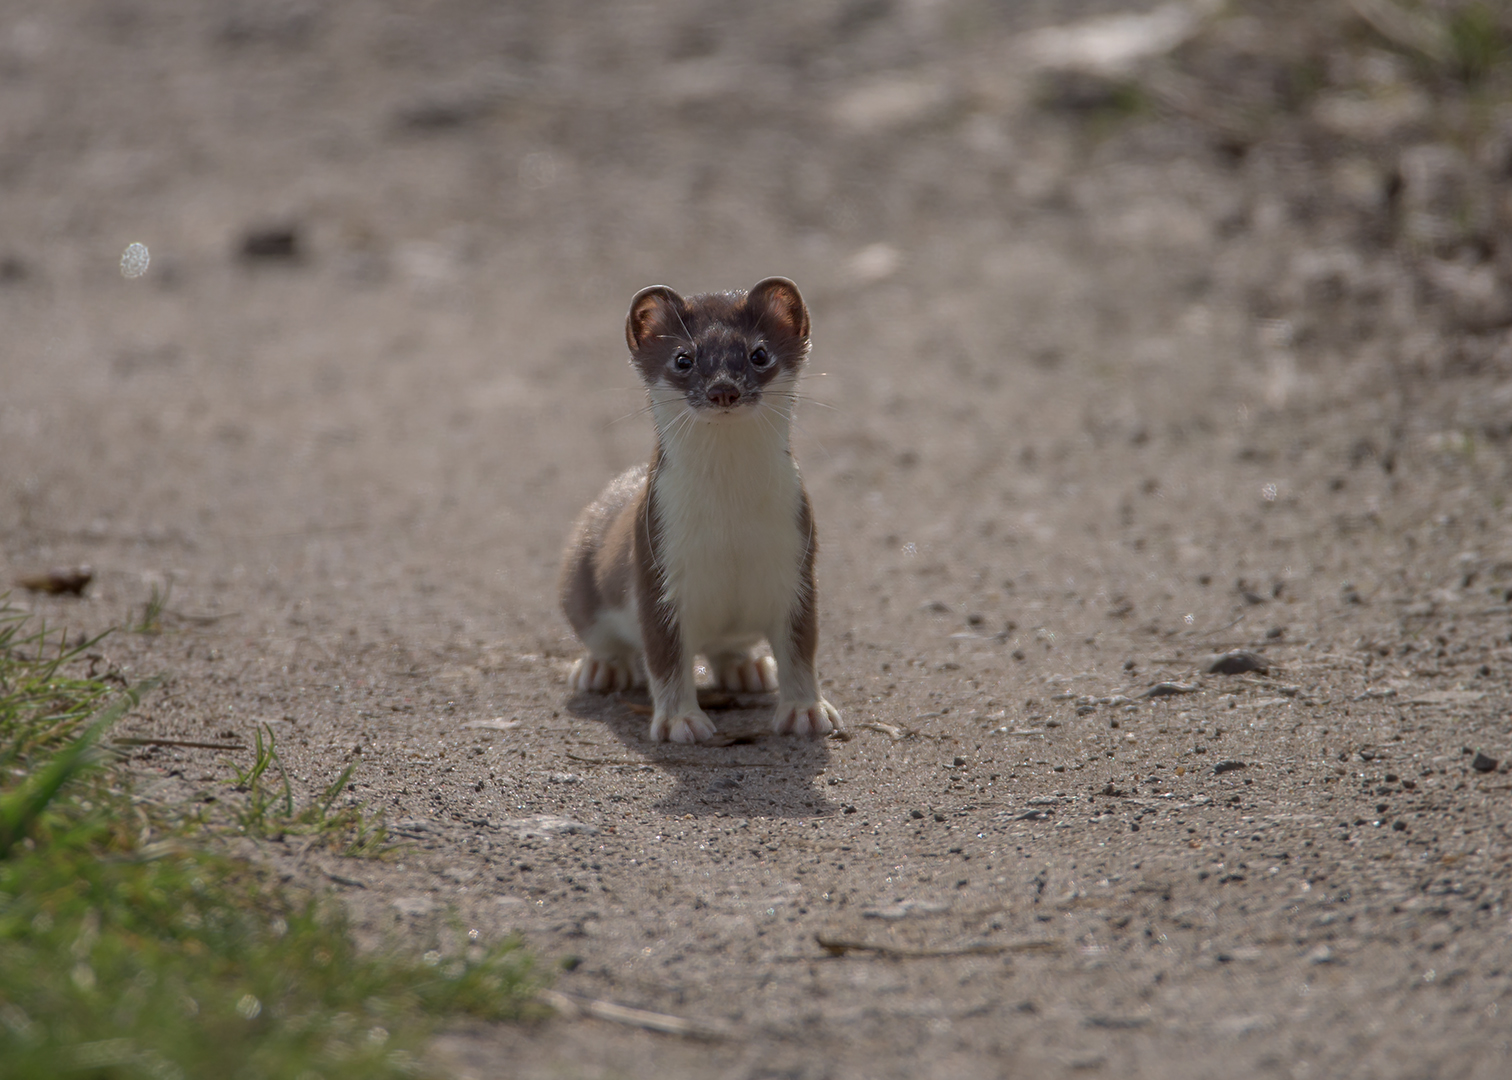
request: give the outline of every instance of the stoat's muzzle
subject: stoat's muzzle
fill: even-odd
[[[722,409],[731,409],[742,403],[752,404],[759,396],[759,391],[748,389],[743,392],[741,387],[731,381],[719,380],[708,385],[704,392],[704,402],[693,401],[689,403],[697,407],[712,407]]]

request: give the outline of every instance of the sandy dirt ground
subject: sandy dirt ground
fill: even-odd
[[[1512,111],[1432,85],[1341,5],[1310,5],[1336,35],[1310,45],[1295,4],[1240,5],[1160,64],[1149,93],[1036,73],[1033,31],[1153,4],[943,0],[347,3],[9,1],[0,10],[0,577],[88,562],[97,576],[85,598],[12,597],[80,633],[123,622],[171,587],[161,632],[107,638],[100,663],[169,679],[125,725],[131,735],[246,743],[265,725],[305,796],[358,762],[347,797],[380,812],[406,848],[388,861],[348,859],[292,841],[246,842],[249,854],[348,903],[361,934],[414,947],[520,932],[564,993],[686,1018],[693,1035],[656,1033],[589,1016],[447,1032],[436,1059],[465,1077],[1504,1077],[1512,1038],[1512,850],[1507,833],[1512,749],[1512,291]],[[559,545],[579,508],[653,443],[621,330],[629,297],[651,282],[690,292],[748,286],[770,273],[794,278],[811,304],[815,347],[795,444],[818,519],[822,678],[852,737],[815,743],[762,735],[769,702],[714,713],[731,746],[656,746],[635,703],[565,691],[575,644],[554,600]],[[158,746],[134,758],[144,793],[225,792],[227,753]],[[1258,653],[1266,672],[1208,673],[1205,658],[1235,648]],[[123,277],[121,254],[134,241],[151,251],[147,273]]]

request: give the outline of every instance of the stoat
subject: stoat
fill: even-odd
[[[820,694],[817,676],[818,608],[814,579],[816,539],[812,508],[789,445],[798,376],[810,350],[808,311],[794,282],[773,276],[748,291],[682,296],[665,286],[646,287],[633,298],[625,325],[631,363],[646,387],[657,434],[652,460],[617,477],[579,517],[565,549],[560,582],[562,607],[586,649],[568,676],[573,690],[607,692],[649,683],[654,709],[649,733],[653,741],[700,742],[715,736],[716,728],[698,704],[694,679],[695,654],[704,655],[719,685],[730,692],[778,692],[773,731],[820,737],[844,729],[839,712]],[[764,638],[772,656],[757,651]]]

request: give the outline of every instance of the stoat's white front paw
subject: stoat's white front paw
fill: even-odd
[[[742,658],[719,664],[717,677],[720,688],[728,692],[763,693],[775,692],[778,688],[777,666],[773,658],[766,656]]]
[[[650,727],[650,737],[653,742],[663,742],[694,743],[707,741],[715,736],[717,728],[702,710],[695,708],[676,715],[670,715],[658,711],[653,717]]]
[[[793,734],[814,737],[822,737],[837,731],[843,731],[844,727],[839,711],[825,699],[821,698],[815,701],[805,703],[797,702],[780,702],[775,713],[773,731],[778,734]]]
[[[575,661],[568,677],[568,685],[573,691],[608,693],[631,688],[639,684],[635,669],[617,661],[585,656]]]

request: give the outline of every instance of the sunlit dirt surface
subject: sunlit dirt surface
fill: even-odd
[[[246,740],[267,724],[304,794],[359,760],[350,797],[378,809],[408,846],[389,862],[345,860],[291,842],[250,845],[258,858],[343,897],[368,941],[521,931],[565,992],[692,1019],[720,1037],[701,1042],[585,1018],[451,1032],[436,1048],[447,1068],[476,1077],[1503,1077],[1512,1023],[1508,821],[1512,357],[1504,267],[1430,228],[1439,137],[1423,121],[1317,106],[1319,121],[1389,126],[1310,142],[1283,125],[1236,133],[1194,109],[1045,92],[1024,59],[1025,34],[1133,3],[502,4],[94,3],[47,0],[0,11],[0,574],[91,564],[87,598],[12,597],[80,632],[122,622],[171,585],[161,633],[111,636],[102,661],[170,679],[127,724],[129,735]],[[553,598],[558,547],[579,507],[652,445],[621,331],[629,297],[656,281],[686,292],[747,286],[772,273],[796,279],[811,306],[815,345],[796,444],[820,527],[821,674],[853,737],[819,744],[760,735],[769,707],[715,712],[721,730],[758,737],[717,748],[654,745],[628,703],[565,690],[575,645]],[[145,792],[223,791],[223,753],[158,747],[136,758]],[[1200,88],[1208,58],[1272,25],[1259,20],[1196,47],[1183,76]],[[1207,674],[1206,658],[1237,647],[1260,653],[1268,673]]]

